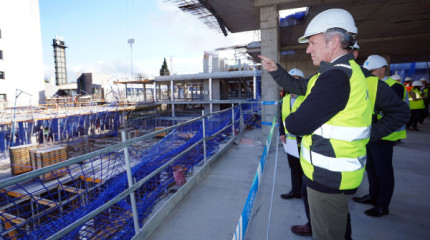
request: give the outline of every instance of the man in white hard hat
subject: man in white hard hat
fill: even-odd
[[[300,146],[301,138],[300,136],[296,136],[288,132],[285,128],[283,122],[288,115],[298,109],[298,108],[303,101],[305,96],[299,96],[292,93],[288,93],[281,97],[283,98],[281,109],[281,113],[279,124],[280,139],[285,145],[287,142],[287,140],[297,142],[297,145]],[[284,199],[301,198],[302,182],[302,169],[300,163],[300,159],[294,155],[294,153],[287,153],[287,157],[291,172],[291,188],[290,192],[280,195],[280,197]],[[297,79],[304,78],[304,74],[299,68],[294,68],[289,71],[290,75]]]
[[[380,217],[389,213],[389,206],[394,188],[394,173],[392,163],[393,147],[398,140],[406,138],[406,131],[405,124],[409,118],[408,95],[406,90],[402,84],[384,75],[387,71],[388,64],[386,60],[380,56],[376,55],[370,55],[363,65],[363,72],[367,78],[368,82],[369,92],[372,88],[370,85],[379,79],[381,82],[376,82],[379,91],[389,86],[390,90],[380,91],[376,92],[375,115],[372,125],[372,129],[379,128],[378,132],[383,128],[389,128],[392,126],[397,126],[397,128],[393,128],[389,133],[375,138],[371,135],[371,140],[367,146],[367,162],[366,167],[369,184],[369,193],[361,197],[354,197],[353,200],[359,203],[368,204],[373,204],[373,207],[365,211],[366,215],[374,217]],[[404,102],[400,106],[392,105],[385,109],[378,106],[380,102],[390,100],[388,103]],[[370,83],[371,77],[367,74],[370,70],[375,79]],[[380,97],[383,93],[384,97]],[[400,125],[395,124],[400,123]]]
[[[260,55],[263,68],[269,71],[274,80],[283,88],[293,93],[305,95],[305,100],[296,112],[290,114],[284,121],[285,127],[291,134],[303,136],[301,146],[300,162],[304,173],[304,179],[307,189],[312,230],[312,235],[315,240],[322,239],[345,239],[348,211],[348,204],[351,194],[355,193],[362,180],[366,158],[366,145],[369,140],[371,123],[371,107],[368,95],[366,80],[360,68],[354,59],[353,54],[348,54],[349,49],[355,42],[355,36],[358,32],[353,18],[349,12],[341,9],[330,9],[322,12],[313,18],[307,27],[304,36],[299,38],[299,43],[309,43],[306,52],[311,55],[312,63],[319,68],[318,73],[308,79],[295,79],[279,65],[272,60]]]
[[[372,127],[370,141],[372,142],[377,141],[398,129],[408,121],[410,113],[408,104],[399,99],[394,91],[385,83],[374,76],[366,69],[361,68],[366,78],[369,88],[373,88],[373,90],[369,90],[369,98],[370,98],[374,108],[374,112],[381,113],[381,117],[373,117],[372,119],[378,119],[378,121],[372,123]],[[312,234],[310,222],[309,211],[306,190],[302,191],[302,196],[304,203],[306,214],[308,219],[308,223],[301,225],[295,225],[291,227],[292,232],[298,235],[305,236],[311,236]],[[350,47],[350,53],[354,54],[355,59],[357,59],[360,48],[356,40],[354,45]],[[347,232],[344,239],[351,239],[351,227],[348,215],[348,223]],[[400,75],[396,74],[391,77],[400,83],[401,79]],[[292,75],[291,70],[289,73]]]

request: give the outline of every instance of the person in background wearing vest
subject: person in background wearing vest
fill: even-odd
[[[300,95],[305,95],[304,100],[300,107],[285,119],[284,124],[287,131],[295,135],[302,135],[300,160],[304,175],[304,181],[307,187],[312,234],[314,240],[326,239],[331,240],[344,239],[346,231],[349,198],[355,193],[363,178],[366,155],[366,146],[370,136],[372,111],[368,93],[366,80],[359,66],[355,61],[353,55],[348,53],[349,47],[354,45],[356,36],[358,32],[352,14],[342,9],[330,9],[320,13],[311,20],[299,42],[308,44],[306,52],[311,55],[313,64],[319,67],[318,73],[314,75],[309,79],[295,79],[278,64],[268,58],[261,56],[263,68],[268,71],[276,82],[287,91]]]
[[[430,85],[428,80],[424,77],[423,76],[420,80],[423,84],[424,86],[422,90],[421,91],[423,98],[425,106],[425,109],[424,114],[421,119],[420,122],[422,125],[424,120],[429,114],[428,108],[430,101],[430,97],[429,93]]]
[[[407,122],[410,114],[409,107],[407,103],[407,92],[403,84],[385,76],[387,70],[388,64],[386,60],[380,56],[376,55],[370,55],[363,65],[363,72],[366,77],[371,100],[374,104],[374,111],[372,119],[372,129],[370,141],[367,145],[367,161],[366,168],[369,185],[369,193],[361,197],[353,197],[354,202],[366,204],[373,204],[373,207],[365,211],[366,215],[374,217],[380,217],[389,213],[389,206],[394,190],[394,172],[392,162],[393,152],[393,148],[397,140],[406,138],[406,132],[404,124]]]
[[[420,119],[422,114],[424,114],[425,109],[425,105],[420,89],[424,86],[421,81],[414,81],[412,84],[412,88],[409,93],[409,103],[411,111],[411,116],[409,121],[406,125],[406,126],[408,130],[412,130],[419,131],[417,127],[418,122]],[[409,128],[412,126],[413,129]]]
[[[413,88],[412,86],[413,78],[411,77],[407,77],[405,78],[405,82],[404,84],[408,92]]]
[[[295,94],[286,93],[283,97],[282,106],[282,111],[281,117],[279,122],[280,140],[285,144],[287,138],[292,140],[296,140],[300,151],[300,145],[301,137],[290,134],[284,127],[283,122],[288,115],[296,110],[300,105],[303,100],[304,96],[299,96]],[[301,198],[302,180],[302,169],[300,165],[300,159],[294,156],[287,153],[288,162],[291,170],[291,191],[285,194],[281,194],[280,197],[284,199]],[[294,68],[289,71],[289,74],[296,78],[304,78],[304,74],[300,69]]]

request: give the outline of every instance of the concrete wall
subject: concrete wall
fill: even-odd
[[[39,10],[39,0],[28,0],[10,1],[0,1],[0,27],[1,33],[0,44],[0,48],[3,52],[3,60],[0,60],[0,71],[5,72],[5,79],[0,79],[0,94],[7,94],[8,105],[13,107],[15,100],[16,89],[21,90],[29,94],[21,94],[17,100],[17,106],[37,105],[39,100],[43,101],[43,97],[40,99],[44,90],[44,74],[42,52],[41,32]]]

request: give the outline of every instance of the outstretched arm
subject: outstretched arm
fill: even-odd
[[[263,69],[267,70],[278,85],[289,92],[299,95],[305,95],[307,86],[309,79],[299,78],[301,79],[296,79],[290,75],[287,71],[270,59],[261,55],[258,56],[262,59],[262,65]]]
[[[270,72],[276,71],[278,68],[277,64],[272,60],[271,59],[261,55],[257,56],[260,58],[261,58],[262,62],[262,67],[266,70]]]

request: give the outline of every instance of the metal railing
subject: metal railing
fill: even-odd
[[[241,111],[239,120],[235,118],[235,108],[233,104],[231,108],[209,114],[160,130],[132,139],[126,139],[126,135],[125,131],[122,132],[123,142],[118,143],[111,146],[58,163],[17,176],[5,180],[0,182],[0,189],[4,189],[13,185],[21,183],[32,179],[55,170],[69,167],[74,164],[81,163],[87,160],[117,151],[124,151],[124,158],[126,165],[128,184],[128,188],[117,195],[113,198],[97,208],[51,236],[47,239],[59,239],[81,226],[122,200],[130,196],[135,233],[138,233],[139,227],[139,216],[136,210],[136,201],[134,195],[136,190],[140,188],[149,180],[173,164],[177,160],[192,150],[200,144],[203,144],[203,153],[204,163],[208,162],[207,161],[206,142],[221,133],[231,128],[233,137],[230,141],[234,141],[235,131],[235,125],[239,124],[239,129],[243,130],[243,117]],[[203,137],[192,145],[178,154],[160,167],[139,181],[133,182],[128,149],[131,146],[145,139],[154,137],[162,133],[171,131],[186,125],[198,121],[202,121],[203,125]],[[206,136],[205,123],[205,119],[213,115],[223,113],[231,110],[232,114],[231,122],[221,129],[209,136]],[[140,222],[144,222],[142,218]]]

